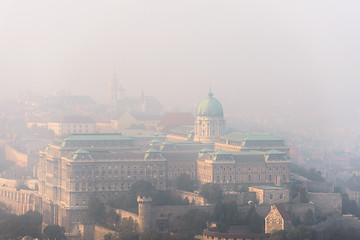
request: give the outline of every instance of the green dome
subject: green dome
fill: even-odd
[[[213,95],[210,91],[209,96],[209,97],[203,100],[199,105],[197,115],[200,116],[223,117],[223,109],[221,104],[220,101],[213,97]]]

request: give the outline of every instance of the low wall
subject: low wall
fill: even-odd
[[[207,203],[205,198],[202,197],[195,193],[184,191],[173,189],[172,192],[176,195],[182,198],[182,199],[186,199],[187,198],[190,204],[199,205],[205,205]]]
[[[211,231],[207,229],[204,230],[201,240],[214,240],[233,239],[269,239],[270,235],[271,234],[265,233],[223,233]]]
[[[151,207],[151,221],[150,225],[153,231],[159,231],[159,224],[157,224],[161,221],[166,221],[168,226],[168,230],[171,231],[175,231],[180,230],[181,222],[181,217],[188,212],[188,211],[197,209],[202,211],[209,212],[213,210],[215,206],[211,205],[178,205],[174,206],[155,206]]]
[[[231,192],[229,193],[224,195],[224,200],[227,201],[234,201],[239,205],[247,205],[249,201],[251,201],[255,202],[256,200],[256,193],[254,192]]]
[[[130,212],[120,209],[116,209],[115,211],[117,215],[118,214],[120,216],[122,217],[120,218],[131,218],[135,221],[137,221],[139,216],[137,214]]]

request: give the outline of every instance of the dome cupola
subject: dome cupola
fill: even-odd
[[[201,102],[198,107],[197,115],[200,116],[219,117],[223,117],[223,109],[221,104],[219,100],[213,97],[213,95],[211,91],[210,91],[207,98],[201,101]]]

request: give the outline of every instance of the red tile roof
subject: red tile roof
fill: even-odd
[[[282,204],[275,204],[275,205],[282,217],[285,221],[290,221],[291,219],[290,215],[288,213],[285,208]]]

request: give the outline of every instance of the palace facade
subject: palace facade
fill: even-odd
[[[167,136],[167,140],[155,136],[146,143],[138,144],[136,138],[120,134],[77,134],[68,136],[48,145],[40,154],[38,170],[39,186],[39,194],[42,199],[42,210],[44,224],[58,224],[65,227],[67,232],[71,231],[74,224],[87,222],[87,207],[90,196],[95,195],[104,202],[123,191],[128,191],[134,183],[140,180],[150,181],[158,189],[168,189],[172,187],[177,177],[184,173],[188,175],[199,184],[210,183],[220,184],[224,191],[238,190],[254,185],[273,185],[280,186],[289,182],[290,162],[287,156],[289,149],[283,140],[268,134],[248,133],[233,133],[225,134],[225,122],[221,103],[210,93],[208,97],[200,103],[196,120],[193,127],[187,126],[177,128]]]

